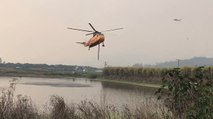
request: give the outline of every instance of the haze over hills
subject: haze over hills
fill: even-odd
[[[138,64],[134,64],[133,67],[152,67],[167,68],[178,67],[178,60],[179,60],[179,67],[183,67],[188,66],[188,67],[203,66],[213,66],[213,58],[201,57],[194,57],[190,59],[179,59],[175,60],[176,61],[169,61],[161,63],[157,63],[154,65],[146,65]]]

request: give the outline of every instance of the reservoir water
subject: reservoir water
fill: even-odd
[[[50,99],[51,95],[56,95],[60,96],[64,98],[66,102],[71,103],[79,103],[84,100],[92,101],[97,103],[100,104],[111,104],[116,106],[129,105],[130,105],[134,106],[141,102],[150,98],[152,98],[156,99],[154,95],[155,89],[150,88],[136,87],[128,85],[124,85],[119,83],[113,83],[96,81],[84,78],[30,78],[26,77],[22,78],[2,77],[0,77],[0,90],[7,89],[9,86],[12,80],[15,80],[15,95],[20,95],[18,94],[29,96],[35,104],[39,107],[41,107],[48,103]]]

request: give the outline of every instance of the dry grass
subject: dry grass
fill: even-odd
[[[14,83],[11,83],[10,88],[6,90],[2,90],[2,93],[0,97],[0,119],[38,119],[39,117],[38,112],[36,108],[33,104],[30,98],[25,96],[19,95],[15,98],[14,95],[15,86]]]
[[[82,101],[81,103],[77,104],[73,104],[67,105],[69,104],[65,103],[63,98],[58,96],[52,96],[51,98],[51,102],[50,115],[51,119],[101,119],[174,119],[172,115],[168,110],[163,104],[156,103],[155,100],[149,99],[140,104],[134,109],[130,108],[129,106],[125,105],[120,109],[117,108],[112,105],[102,106],[94,102],[88,101]]]
[[[19,95],[15,97],[14,94],[15,88],[15,84],[11,82],[11,85],[9,89],[5,90],[2,91],[0,98],[0,119],[173,119],[171,113],[166,109],[164,105],[158,103],[154,100],[149,99],[145,101],[144,100],[142,104],[137,104],[137,108],[133,109],[126,105],[120,108],[116,107],[112,105],[101,105],[91,101],[82,101],[81,103],[77,104],[72,104],[66,103],[62,97],[55,95],[51,96],[49,103],[47,106],[47,110],[40,114],[37,108],[33,103],[30,97]]]

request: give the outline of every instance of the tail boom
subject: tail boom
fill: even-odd
[[[83,44],[84,46],[85,42],[77,42],[75,43],[82,44]]]

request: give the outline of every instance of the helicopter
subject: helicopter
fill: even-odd
[[[75,30],[79,31],[88,32],[86,35],[86,36],[91,35],[93,35],[93,37],[88,40],[90,41],[84,42],[77,42],[75,43],[82,44],[86,47],[89,47],[88,51],[89,49],[90,51],[90,48],[97,46],[98,46],[98,57],[97,57],[99,61],[100,47],[101,42],[103,47],[105,46],[104,44],[105,38],[103,33],[101,32],[107,32],[111,31],[120,30],[124,28],[120,28],[105,30],[100,32],[95,29],[91,23],[88,23],[93,30],[94,31],[90,30],[87,30],[75,28],[72,28],[68,27],[68,29]]]
[[[182,19],[174,19],[174,21],[182,21]]]

